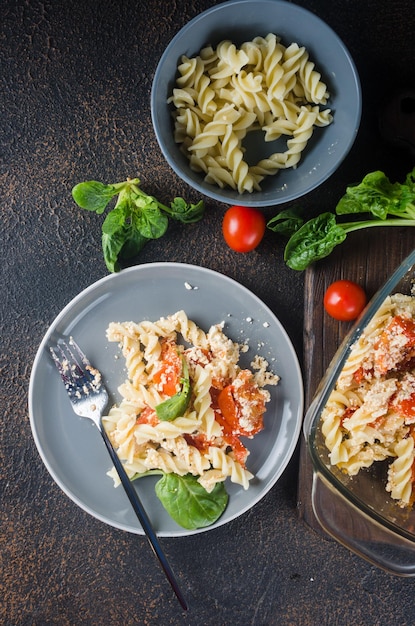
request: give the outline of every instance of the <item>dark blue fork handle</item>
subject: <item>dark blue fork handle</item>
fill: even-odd
[[[162,549],[157,536],[136,491],[126,473],[122,464],[109,439],[104,427],[100,424],[99,429],[126,493],[151,546],[159,561],[171,586],[177,597],[183,609],[187,611],[188,607],[175,576]]]

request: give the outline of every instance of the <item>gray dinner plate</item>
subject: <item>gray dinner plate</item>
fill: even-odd
[[[120,347],[107,341],[106,330],[110,321],[130,321],[155,320],[181,310],[206,331],[213,324],[225,321],[225,334],[238,343],[247,342],[250,350],[241,355],[241,364],[247,368],[256,354],[264,356],[281,379],[277,387],[269,387],[271,399],[267,406],[263,431],[245,443],[250,451],[246,466],[255,476],[247,490],[227,480],[229,503],[222,517],[210,527],[193,531],[181,528],[169,516],[155,495],[154,488],[157,477],[145,477],[134,483],[158,535],[168,537],[189,535],[223,525],[250,509],[270,490],[285,469],[294,451],[300,432],[303,413],[303,388],[301,372],[295,351],[285,330],[271,310],[250,291],[232,279],[209,269],[178,263],[153,263],[137,266],[108,276],[91,285],[72,300],[55,319],[43,339],[35,357],[29,387],[29,410],[32,433],[41,458],[58,486],[81,508],[109,525],[137,534],[144,534],[121,487],[114,488],[112,479],[106,475],[112,464],[100,435],[92,423],[74,414],[62,383],[50,356],[49,349],[61,336],[73,336],[94,365],[101,371],[113,404],[121,400],[117,388],[126,378],[124,359],[116,358]]]

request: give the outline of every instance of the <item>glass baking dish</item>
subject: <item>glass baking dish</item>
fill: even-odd
[[[374,461],[370,467],[362,469],[353,477],[330,462],[329,451],[326,445],[326,437],[323,433],[321,415],[336,385],[340,374],[350,361],[346,361],[368,325],[372,322],[371,328],[378,318],[378,312],[388,296],[399,293],[409,296],[415,296],[415,249],[395,271],[372,299],[337,351],[320,384],[305,417],[303,430],[313,465],[312,500],[313,511],[319,523],[324,530],[342,544],[370,562],[392,573],[403,576],[415,576],[415,507],[401,507],[385,488],[389,466],[393,459]]]

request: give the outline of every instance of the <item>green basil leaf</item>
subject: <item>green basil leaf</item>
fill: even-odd
[[[102,236],[102,246],[104,259],[107,267],[110,272],[117,272],[120,270],[119,259],[119,255],[125,243],[128,229],[124,227],[118,231],[114,232],[110,235],[103,233]]]
[[[191,392],[190,381],[187,363],[183,356],[181,357],[183,372],[183,376],[181,379],[182,389],[177,393],[155,407],[156,413],[158,417],[161,421],[170,421],[184,414],[189,403]]]
[[[145,237],[134,228],[129,228],[127,235],[126,240],[119,254],[119,259],[127,260],[132,258],[138,255],[145,245],[149,240],[149,239]]]
[[[311,263],[328,256],[337,245],[344,241],[347,235],[343,228],[337,224],[334,214],[330,213],[324,213],[306,222],[297,232],[292,235],[287,244],[284,253],[284,259],[289,267],[296,270],[305,270]]]
[[[108,213],[102,225],[102,232],[108,235],[111,235],[118,232],[123,229],[126,224],[127,219],[128,215],[128,205],[125,203],[120,203],[113,209]]]
[[[180,197],[176,197],[171,203],[171,217],[174,219],[183,223],[194,223],[198,221],[203,217],[205,210],[205,206],[202,200],[195,204],[188,204],[184,199]]]
[[[119,190],[115,189],[113,185],[106,185],[97,181],[87,181],[75,185],[72,190],[72,196],[78,206],[84,209],[95,212],[98,214],[102,214],[112,198],[119,193]]]
[[[148,239],[158,239],[164,235],[168,227],[168,217],[161,212],[157,205],[151,204],[146,207],[146,208],[139,211],[134,211],[132,218],[132,224],[142,235]]]
[[[228,502],[228,495],[223,483],[217,483],[211,493],[207,492],[203,486],[197,481],[197,477],[190,474],[182,476],[172,473],[167,473],[156,483],[155,490],[157,496],[173,520],[184,528],[191,530],[208,526],[212,524],[223,514]]]
[[[381,171],[376,171],[370,173],[363,178],[362,182],[356,185],[351,185],[346,188],[346,193],[340,200],[336,207],[336,213],[339,215],[357,213],[369,213],[382,220],[387,219],[388,213],[394,213],[399,212],[400,208],[402,193],[402,186],[398,183],[391,183],[387,176]]]
[[[303,225],[304,221],[301,215],[302,211],[297,208],[290,208],[282,211],[268,221],[267,226],[272,231],[285,236],[290,237]]]

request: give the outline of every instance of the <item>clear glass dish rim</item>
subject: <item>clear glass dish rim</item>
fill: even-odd
[[[334,386],[338,376],[349,354],[352,347],[387,296],[394,292],[397,286],[411,270],[415,272],[415,248],[396,269],[372,298],[361,315],[356,321],[335,353],[315,393],[312,401],[306,413],[303,423],[303,434],[305,438],[308,451],[312,460],[314,472],[322,474],[329,483],[347,500],[354,506],[363,511],[367,516],[401,537],[415,542],[415,535],[389,520],[372,508],[343,485],[318,456],[314,443],[321,412]]]

